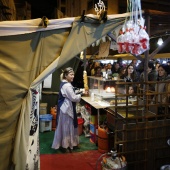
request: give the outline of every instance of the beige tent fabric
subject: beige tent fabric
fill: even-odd
[[[19,35],[8,36],[0,37],[0,109],[0,146],[1,150],[0,163],[0,170],[9,169],[12,163],[11,156],[13,153],[13,162],[15,165],[15,170],[21,170],[25,169],[29,146],[30,116],[31,108],[33,99],[31,90],[36,88],[39,83],[49,74],[54,71],[54,67],[59,68],[98,39],[102,37],[115,28],[120,24],[124,22],[124,18],[108,20],[106,23],[100,24],[97,19],[89,18],[86,17],[85,23],[81,23],[79,18],[73,23],[73,27],[69,35],[70,28],[60,29],[56,29]]]
[[[124,23],[124,18],[119,18],[111,19],[109,20],[105,23],[100,24],[98,20],[99,19],[97,19],[86,17],[84,23],[81,23],[81,19],[80,18],[76,18],[73,24],[73,26],[68,38],[62,50],[61,56],[59,62],[60,65],[62,65],[78,54],[80,54],[85,48],[89,46],[100,38],[107,34],[109,32],[117,28],[120,24]]]
[[[7,21],[1,22],[0,23],[0,36],[4,36],[15,35],[31,33],[41,31],[53,30],[55,29],[68,28],[72,27],[72,24],[75,19],[75,17],[69,17],[71,18],[66,18],[49,20],[49,22],[48,27],[45,28],[38,26],[41,22],[41,18],[28,20]],[[108,15],[107,17],[109,21],[113,20],[113,23],[115,22],[114,20],[116,20],[120,18],[124,18],[130,15],[130,13],[123,13],[125,14],[120,14]],[[97,19],[97,16],[92,14],[89,14],[85,16],[87,17]],[[119,31],[120,27],[118,30]]]
[[[69,29],[60,29],[56,30],[52,30],[44,32],[39,32],[30,34],[18,35],[12,36],[0,37],[0,90],[0,151],[1,154],[0,159],[0,170],[9,169],[8,165],[11,165],[11,154],[14,147],[14,155],[13,160],[16,165],[16,169],[25,169],[25,164],[27,152],[28,145],[29,127],[29,119],[31,107],[31,97],[30,90],[32,85],[33,89],[37,84],[35,80],[51,63],[56,64],[56,60],[61,52],[62,47],[65,42],[69,32]],[[43,78],[48,75],[45,75],[40,78]],[[14,146],[14,139],[16,141]],[[16,140],[14,137],[16,136]]]
[[[28,20],[24,20],[10,21],[4,21],[0,22],[0,36],[7,36],[23,34],[33,33],[35,32],[44,31],[60,29],[64,29],[71,28],[72,26],[73,20],[74,22],[74,17],[70,17],[72,18],[57,19],[49,20],[49,22],[48,27],[44,28],[44,27],[38,25],[42,22],[41,18]]]

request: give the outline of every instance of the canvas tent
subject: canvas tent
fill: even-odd
[[[38,95],[38,85],[50,74],[77,55],[87,47],[108,33],[115,29],[123,23],[125,18],[128,14],[121,14],[117,15],[109,15],[108,20],[104,23],[100,23],[96,15],[87,15],[82,23],[81,17],[50,20],[46,29],[39,26],[41,19],[18,21],[10,21],[0,22],[0,170],[9,169],[23,170],[24,169],[38,169],[39,165],[39,146],[38,135],[39,131],[38,128],[39,124],[38,119],[38,106],[39,102]]]

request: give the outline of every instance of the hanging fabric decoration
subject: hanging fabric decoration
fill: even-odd
[[[131,0],[127,1],[127,12],[130,12],[130,17],[127,17],[118,37],[117,38],[118,53],[125,53],[123,52],[130,53],[135,55],[139,55],[149,49],[149,36],[146,31],[146,26],[144,26],[144,20],[142,16],[141,5],[141,1],[139,0]]]
[[[98,58],[103,58],[108,57],[109,53],[110,45],[111,42],[109,41],[105,41],[107,42],[101,42],[99,48],[99,53],[97,57]]]

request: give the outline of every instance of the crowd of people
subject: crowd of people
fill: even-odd
[[[134,59],[128,64],[123,64],[122,60],[118,59],[120,60],[118,60],[112,64],[110,63],[106,64],[102,64],[98,62],[95,62],[90,65],[89,66],[88,71],[88,75],[91,76],[103,77],[103,73],[107,72],[107,71],[111,72],[112,76],[113,77],[117,76],[119,79],[123,79],[126,82],[136,82],[140,88],[141,89],[143,89],[145,83],[143,82],[147,82],[147,89],[145,90],[149,90],[151,92],[156,92],[160,93],[157,98],[157,99],[152,98],[152,101],[156,101],[161,105],[166,102],[167,102],[167,98],[169,103],[170,99],[170,94],[168,94],[170,91],[170,80],[170,60],[165,63],[161,63],[157,61],[153,60],[149,61],[145,72],[144,69],[144,61],[142,61],[138,64],[136,59]],[[133,87],[129,85],[129,93],[135,92],[135,88],[133,85]],[[158,112],[162,112],[162,108],[161,111]],[[167,92],[167,94],[164,93]],[[147,70],[147,75],[146,73]],[[158,107],[161,108],[163,107]]]
[[[144,80],[144,61],[140,62],[137,66],[137,59],[133,59],[130,63],[131,64],[123,64],[122,59],[118,58],[117,61],[112,64],[111,63],[105,64],[103,64],[99,62],[90,62],[87,68],[87,75],[90,76],[102,77],[104,75],[103,73],[111,72],[112,76],[113,77],[117,77],[126,81],[124,82],[143,82]],[[152,60],[148,62],[147,73],[148,77],[147,78],[148,81],[156,81],[165,80],[169,79],[170,69],[169,60],[167,63],[163,64],[157,61]],[[154,90],[153,84],[152,86],[151,84],[150,90]],[[162,70],[164,70],[164,73],[162,73]]]

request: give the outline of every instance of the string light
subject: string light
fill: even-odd
[[[159,38],[157,43],[160,47],[163,43],[163,39],[161,38]]]

